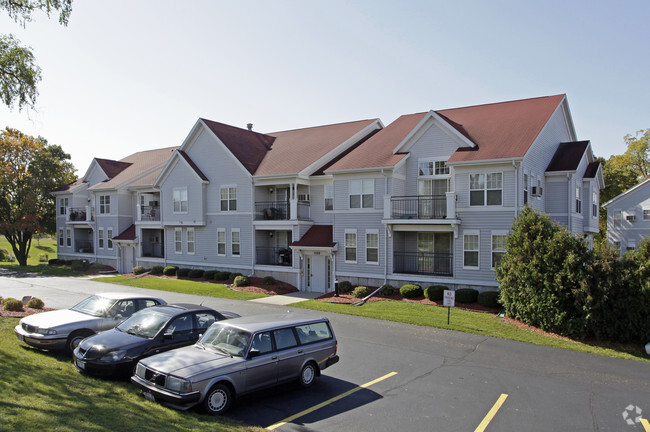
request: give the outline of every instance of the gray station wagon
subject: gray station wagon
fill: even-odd
[[[214,323],[195,345],[166,352],[139,361],[131,381],[142,389],[145,398],[179,409],[186,409],[199,404],[210,414],[217,415],[226,411],[237,396],[296,379],[302,387],[310,387],[322,370],[338,362],[337,342],[328,319],[293,313],[284,314],[251,316]]]

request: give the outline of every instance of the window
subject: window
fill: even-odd
[[[237,188],[234,186],[224,186],[220,188],[221,211],[237,211]]]
[[[502,205],[502,173],[489,173],[487,174],[470,174],[470,205],[473,206],[492,205]]]
[[[238,229],[232,229],[231,234],[231,255],[234,256],[240,256],[240,229],[236,228]]]
[[[104,230],[103,228],[99,228],[98,231],[98,248],[104,249]]]
[[[226,233],[225,229],[221,228],[217,228],[217,255],[221,256],[225,256],[226,254]]]
[[[449,167],[447,166],[445,161],[435,161],[434,164],[434,174],[437,175],[448,175],[449,173]]]
[[[356,230],[351,230],[345,229],[345,262],[352,263],[356,263],[357,257],[356,259],[357,253],[357,235]]]
[[[66,215],[69,201],[69,198],[61,198],[60,201],[60,205],[59,214],[62,215]]]
[[[297,346],[298,344],[293,329],[289,328],[274,330],[273,332],[273,336],[275,340],[277,350],[280,350]]]
[[[181,254],[182,252],[182,229],[180,228],[175,228],[174,232],[175,252],[177,254]]]
[[[326,185],[325,184],[324,189],[325,210],[333,210],[334,193],[334,189],[333,185]]]
[[[582,212],[582,208],[581,191],[580,187],[576,187],[575,196],[575,212],[581,214]]]
[[[643,209],[643,220],[650,220],[650,209]]]
[[[187,188],[174,188],[173,191],[173,195],[172,199],[173,205],[173,213],[188,213],[188,197]]]
[[[448,175],[450,174],[449,167],[447,166],[445,161],[421,161],[418,165],[418,176],[429,176],[434,175],[439,176]]]
[[[379,235],[378,230],[366,230],[366,264],[379,264]]]
[[[614,226],[617,227],[621,227],[622,225],[622,211],[618,210],[615,210],[614,213]]]
[[[58,242],[59,246],[63,246],[64,244],[64,232],[62,228],[60,229],[59,230],[59,237]]]
[[[195,252],[195,235],[194,228],[187,228],[187,253],[190,254],[194,254]]]
[[[626,250],[628,251],[635,250],[636,246],[636,244],[635,240],[628,240],[627,242],[627,246]]]
[[[102,214],[110,214],[110,196],[108,195],[100,195],[99,198],[99,213]]]
[[[479,268],[479,236],[478,232],[465,233],[463,238],[464,248],[464,262],[463,264],[464,268]]]
[[[621,250],[621,242],[619,241],[614,241],[613,244],[615,249],[618,253],[620,256]]]
[[[507,235],[500,233],[496,233],[492,232],[492,269],[496,268],[505,254],[506,250],[506,243]]]
[[[113,248],[113,230],[112,228],[108,228],[106,237],[107,239],[107,249],[112,250]]]
[[[598,194],[594,191],[592,191],[592,217],[597,218],[598,216],[598,209],[599,199]]]
[[[523,177],[523,202],[525,205],[528,201],[529,187],[529,179],[528,174],[524,174]]]
[[[70,247],[72,246],[71,239],[71,229],[67,228],[69,229],[66,229],[66,244],[69,248]]]
[[[374,179],[365,179],[363,180],[349,180],[349,204],[350,208],[374,208]]]

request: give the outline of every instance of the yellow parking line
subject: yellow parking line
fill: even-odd
[[[641,418],[641,423],[643,426],[646,432],[650,432],[650,424],[648,420],[644,418]]]
[[[268,430],[274,430],[298,418],[308,414],[325,406],[350,395],[351,394],[365,388],[391,377],[397,374],[397,372],[391,372],[381,377],[356,387],[346,392],[332,398],[326,401],[316,405],[284,419],[279,422],[272,425],[266,428]]]
[[[496,414],[505,401],[508,396],[507,394],[501,394],[497,401],[490,410],[479,425],[475,430],[475,432],[482,432],[486,429],[490,422]]]

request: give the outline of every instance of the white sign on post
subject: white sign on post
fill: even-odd
[[[455,291],[448,290],[444,290],[443,297],[443,306],[448,307],[455,307]]]

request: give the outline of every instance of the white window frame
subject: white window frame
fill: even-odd
[[[446,159],[426,158],[418,159],[418,177],[423,178],[444,178],[451,177],[450,167],[446,163]]]
[[[98,238],[97,245],[98,249],[104,249],[105,245],[104,234],[104,229],[105,228],[101,227],[97,229]]]
[[[622,246],[620,241],[614,241],[613,244],[614,247],[617,252],[618,252],[619,256],[621,255],[621,251],[622,247],[620,246]]]
[[[365,231],[366,249],[366,264],[375,265],[379,265],[379,252],[380,246],[379,229],[369,229]],[[370,261],[368,257],[368,251],[372,249],[376,250],[377,261]],[[372,235],[376,236],[376,246],[370,246],[369,236],[374,236]]]
[[[231,256],[236,257],[240,257],[241,255],[241,237],[240,228],[232,228],[231,231]]]
[[[506,252],[506,244],[504,238],[503,249],[495,249],[494,237],[498,236],[501,237],[507,237],[508,231],[495,230],[491,232],[491,267],[494,271],[495,267],[495,263],[494,254],[497,253],[501,253],[503,258]]]
[[[614,210],[613,215],[613,223],[614,227],[621,227],[622,225],[622,211],[620,210]]]
[[[528,203],[530,198],[529,187],[529,174],[525,172],[524,171],[523,178],[523,203],[524,205]]]
[[[62,215],[66,215],[67,213],[67,209],[69,206],[69,198],[60,198],[60,205],[59,214]]]
[[[195,253],[196,244],[195,239],[195,232],[194,228],[190,227],[188,229],[187,227],[186,238],[186,246],[187,254],[190,255],[194,255]]]
[[[644,208],[642,210],[643,216],[643,220],[650,220],[650,209]]]
[[[188,187],[179,187],[177,188],[173,188],[172,193],[172,214],[187,214],[189,211],[189,206]]]
[[[62,247],[65,245],[64,234],[64,230],[65,229],[61,228],[59,230],[59,238],[58,245]]]
[[[72,247],[72,233],[70,228],[66,228],[66,246],[68,247]]]
[[[463,269],[478,270],[480,269],[480,231],[476,230],[468,230],[463,232]],[[477,266],[470,265],[466,265],[466,260],[465,255],[469,252],[473,253],[475,252],[477,256]],[[465,238],[470,236],[477,237],[476,249],[466,249],[466,240]]]
[[[345,229],[344,234],[344,255],[345,263],[356,264],[358,259],[358,244],[357,229]],[[355,260],[348,260],[348,249],[350,250],[354,249],[355,256]],[[347,237],[349,236],[355,236],[353,237]],[[347,240],[350,239],[350,242]]]
[[[596,191],[592,190],[592,218],[598,218],[598,209],[599,199],[598,195]]]
[[[626,251],[636,250],[636,241],[631,239],[628,239],[626,243]]]
[[[110,227],[106,229],[106,241],[107,249],[109,250],[113,250],[113,229],[114,228]]]
[[[580,186],[576,186],[575,191],[575,213],[580,214],[582,214],[582,191]]]
[[[374,209],[375,179],[356,179],[354,180],[349,180],[348,186],[349,188],[349,198],[348,203],[350,209]],[[359,205],[353,205],[353,197],[358,197]],[[368,197],[371,199],[371,203],[366,203],[364,199]]]
[[[99,213],[102,214],[111,214],[111,204],[110,195],[100,195],[99,198]]]
[[[503,206],[503,172],[487,172],[485,173],[469,173],[469,190],[468,194],[469,198],[469,205],[473,207],[492,206],[490,207]],[[488,204],[489,192],[492,191],[500,191],[500,203],[496,204]],[[489,187],[488,180],[489,182],[489,176],[494,176],[496,175],[500,176],[500,187]],[[472,204],[472,192],[478,192],[482,191],[482,204]],[[472,176],[479,176],[480,183],[482,183],[482,187],[478,187],[472,188]]]
[[[327,211],[333,211],[334,209],[334,186],[333,184],[329,185],[325,184],[327,185],[324,185],[324,210]]]
[[[232,212],[237,211],[237,185],[220,185],[220,211],[225,212]]]
[[[178,227],[174,229],[174,243],[175,245],[174,250],[175,254],[182,254],[182,228]]]
[[[217,228],[217,256],[226,256],[227,251],[226,238],[226,229],[224,228]],[[223,249],[223,253],[219,253],[219,249],[222,244]],[[220,238],[222,235],[222,239]]]

